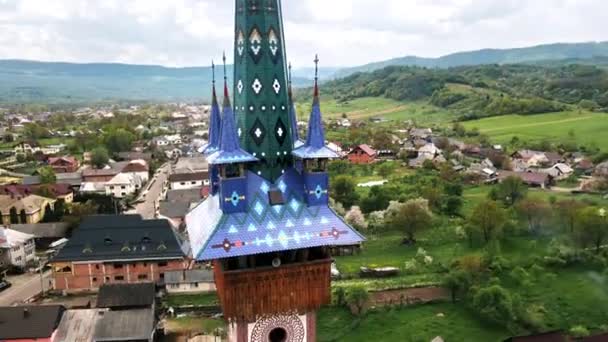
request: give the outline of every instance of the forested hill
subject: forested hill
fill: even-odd
[[[340,70],[335,76],[340,77],[347,76],[359,72],[368,72],[384,68],[388,66],[417,66],[431,68],[447,68],[461,66],[467,66],[487,64],[508,64],[529,63],[541,61],[576,59],[591,59],[595,57],[608,56],[608,42],[590,42],[586,43],[563,43],[540,45],[531,47],[508,49],[486,49],[475,51],[454,53],[437,58],[425,58],[413,56],[408,56]]]
[[[556,66],[520,65],[490,65],[437,69],[392,66],[369,73],[360,73],[326,83],[323,88],[324,94],[333,96],[337,100],[342,102],[364,97],[384,97],[401,101],[427,101],[434,105],[451,110],[463,119],[473,119],[481,117],[509,114],[533,114],[560,111],[574,105],[579,105],[585,109],[608,110],[608,70],[602,67],[590,65],[568,64]]]

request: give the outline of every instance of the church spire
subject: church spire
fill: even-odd
[[[318,79],[318,67],[319,59],[317,54],[314,61],[315,63],[315,75],[312,111],[310,115],[306,142],[303,146],[297,149],[292,154],[298,158],[307,159],[332,158],[338,158],[339,156],[325,145],[325,136],[320,105]]]
[[[241,145],[247,151],[258,158],[260,162],[247,165],[250,170],[273,183],[294,165],[291,155],[293,145],[289,115],[289,104],[287,77],[287,70],[283,32],[281,0],[236,0],[236,10],[234,56],[234,105]]]
[[[292,80],[292,66],[289,62],[288,71],[289,69],[288,78],[288,88],[289,106],[290,104],[289,113],[289,118],[292,135],[292,141],[294,145],[294,148],[298,148],[304,144],[300,141],[297,123],[297,114],[295,106],[295,103],[293,99]]]
[[[224,69],[224,94],[221,125],[221,134],[219,142],[219,150],[213,154],[208,158],[208,162],[213,165],[251,162],[257,161],[257,159],[245,151],[241,149],[237,134],[233,110],[231,105],[227,81],[226,60],[225,53],[223,57]]]
[[[212,99],[210,115],[209,131],[208,138],[209,142],[207,146],[203,149],[203,154],[207,155],[213,153],[217,151],[219,147],[221,123],[221,119],[219,106],[216,93],[215,80],[215,65],[212,60]]]

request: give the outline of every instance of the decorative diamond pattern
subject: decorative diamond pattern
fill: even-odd
[[[258,117],[251,128],[250,133],[251,137],[258,146],[260,146],[263,142],[266,136],[266,130],[261,121],[260,121]]]
[[[236,191],[232,193],[230,200],[233,205],[233,206],[237,207],[240,201],[240,197],[239,195]]]
[[[263,86],[259,79],[257,77],[252,84],[252,88],[256,95],[260,95],[259,94],[263,88]]]
[[[250,223],[247,230],[249,232],[256,232],[257,230],[256,226],[252,223]]]
[[[320,185],[317,185],[316,189],[315,190],[315,195],[317,199],[320,199],[321,198],[323,194],[323,190]]]
[[[277,95],[279,94],[281,89],[281,85],[279,81],[275,78],[272,86],[274,90]]]
[[[242,57],[245,47],[245,39],[242,30],[239,30],[237,38],[237,51],[238,55]]]
[[[262,37],[257,27],[254,27],[251,31],[250,35],[249,36],[250,50],[250,54],[256,64],[259,62],[263,54],[261,50],[262,48]]]
[[[258,216],[262,216],[262,215],[264,212],[265,208],[263,204],[258,200],[253,208],[254,210],[258,215]]]
[[[244,89],[244,86],[242,80],[239,80],[237,84],[237,90],[239,94],[243,94],[242,93]]]
[[[261,189],[262,193],[267,193],[270,189],[270,188],[266,181],[262,182],[261,186],[260,187],[260,191]]]
[[[281,192],[285,193],[287,189],[287,187],[286,183],[282,180],[281,180],[278,185],[279,190],[281,190]]]
[[[274,29],[271,28],[268,35],[269,43],[270,50],[273,56],[276,56],[279,48],[279,41]]]
[[[242,135],[242,129],[239,127],[237,131],[239,137],[243,136]]]
[[[275,126],[275,137],[281,146],[285,143],[287,136],[286,131],[287,133],[287,129],[281,118],[279,118]]]

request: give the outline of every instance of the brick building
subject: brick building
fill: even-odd
[[[82,290],[97,290],[102,284],[111,284],[153,282],[163,282],[165,272],[187,269],[189,265],[180,241],[166,220],[144,220],[138,215],[127,215],[123,216],[91,216],[84,220],[66,245],[51,262],[53,274],[53,284],[55,290],[77,291]]]
[[[351,163],[356,164],[367,164],[375,162],[377,157],[377,152],[368,145],[363,144],[356,147],[351,150],[348,154],[348,159]]]

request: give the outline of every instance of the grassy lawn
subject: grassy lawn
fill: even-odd
[[[439,335],[446,341],[488,342],[501,341],[510,336],[508,332],[498,327],[489,326],[483,323],[461,306],[448,303],[442,303],[399,309],[381,309],[370,312],[362,318],[356,319],[346,309],[336,308],[325,308],[320,311],[317,318],[318,334],[318,340],[326,342],[335,341],[363,342],[377,341],[427,342]]]
[[[166,323],[166,327],[169,333],[195,333],[212,334],[218,328],[225,329],[226,324],[224,320],[220,319],[216,319],[200,317],[182,317],[178,318],[173,318],[167,319]]]
[[[528,305],[540,305],[546,313],[545,320],[548,330],[567,329],[576,325],[583,325],[591,331],[606,330],[606,325],[608,321],[608,285],[605,277],[592,270],[582,268],[578,269],[562,269],[558,270],[555,277],[540,277],[529,290],[519,290]]]
[[[210,293],[199,294],[189,295],[170,295],[165,298],[163,302],[164,302],[165,306],[170,307],[193,306],[210,306],[219,304],[219,300],[215,291]]]
[[[508,143],[515,135],[524,141],[535,142],[546,140],[557,143],[568,141],[573,141],[580,145],[595,143],[602,151],[608,151],[608,116],[607,114],[572,111],[567,112],[525,116],[519,115],[509,115],[489,118],[462,123],[467,129],[478,128],[480,132],[489,135],[492,140],[498,143]],[[569,132],[574,132],[574,137],[570,136]]]
[[[599,195],[587,194],[572,194],[560,192],[555,192],[538,189],[530,189],[527,195],[531,198],[549,202],[552,196],[557,200],[575,199],[587,203],[595,205],[608,207],[608,200]],[[482,186],[480,187],[466,188],[463,195],[464,199],[463,214],[468,216],[479,202],[487,198],[491,188],[490,186]]]

